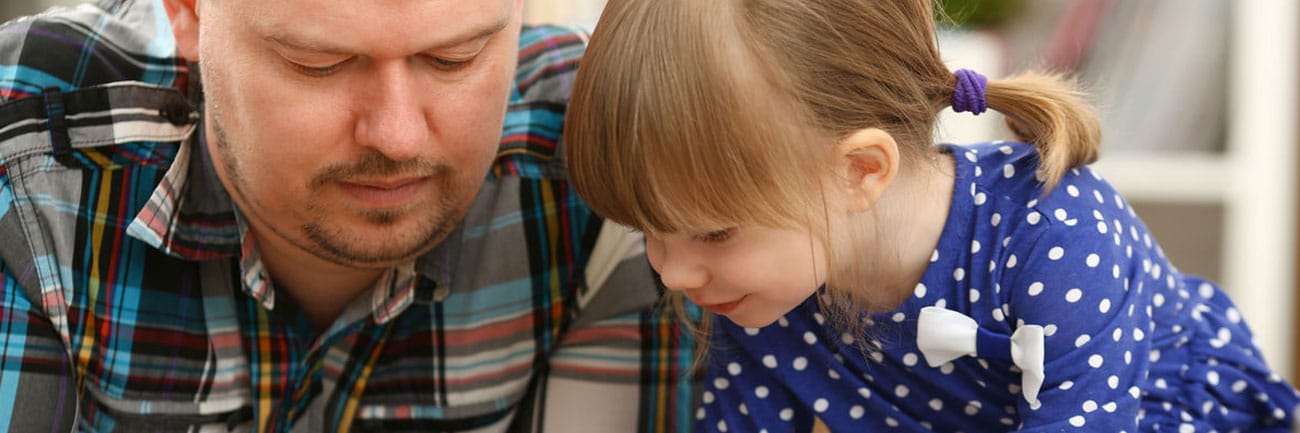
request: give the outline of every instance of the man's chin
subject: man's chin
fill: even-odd
[[[445,224],[432,227],[407,228],[400,224],[391,224],[377,225],[358,223],[349,230],[345,229],[327,231],[308,227],[305,231],[308,238],[317,248],[316,255],[327,260],[343,266],[358,268],[385,268],[409,262],[434,248],[452,229]]]

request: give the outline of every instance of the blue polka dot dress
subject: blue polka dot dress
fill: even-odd
[[[1239,311],[1215,284],[1178,271],[1168,260],[1128,204],[1107,184],[1086,168],[1073,170],[1045,197],[1035,177],[1037,154],[1034,147],[1017,142],[945,147],[957,160],[954,198],[942,237],[914,294],[894,311],[863,316],[871,324],[864,337],[838,333],[819,312],[817,302],[811,299],[771,325],[760,329],[742,328],[720,316],[716,318],[703,402],[696,414],[698,432],[809,432],[816,416],[835,432],[883,431],[934,432],[1223,432],[1288,431],[1300,395],[1265,364]],[[978,326],[981,350],[932,367],[917,343],[918,320],[926,306],[966,315]],[[1025,394],[1022,364],[990,347],[1005,351],[1008,338],[1022,328],[1040,330],[1043,378],[1035,399]]]

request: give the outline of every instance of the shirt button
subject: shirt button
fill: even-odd
[[[433,295],[433,300],[436,302],[442,302],[451,295],[451,289],[445,285],[440,284],[435,287]]]
[[[174,125],[180,126],[192,123],[191,118],[191,111],[189,107],[183,103],[177,102],[165,105],[160,111],[160,115]]]

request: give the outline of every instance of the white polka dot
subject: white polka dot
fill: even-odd
[[[1098,368],[1102,366],[1104,362],[1104,358],[1099,354],[1095,354],[1090,356],[1088,361],[1089,365],[1093,368]]]
[[[762,361],[763,365],[768,368],[775,368],[778,366],[776,358],[771,354],[763,356]]]
[[[725,420],[719,420],[717,424],[717,430],[721,432],[727,432],[728,430]]]
[[[973,303],[978,301],[980,297],[980,293],[978,289],[970,289],[969,292],[969,302]]]
[[[891,417],[886,417],[884,421],[887,426],[892,427],[896,427],[900,424],[899,423],[895,418]]]
[[[1149,357],[1149,361],[1153,363],[1159,361],[1160,357],[1161,357],[1161,353],[1159,350],[1153,349],[1151,350]]]
[[[1037,282],[1037,281],[1030,284],[1027,291],[1028,295],[1032,296],[1036,296],[1043,292],[1044,286],[1042,282]]]
[[[1244,380],[1236,380],[1231,386],[1232,391],[1235,392],[1240,393],[1246,389],[1248,385]]]
[[[978,413],[982,405],[979,401],[970,401],[964,409],[965,413],[969,416],[973,416]]]
[[[934,304],[934,306],[941,309],[946,308],[946,299],[938,299]]]
[[[1026,217],[1027,221],[1030,225],[1034,225],[1038,224],[1041,220],[1041,215],[1036,212],[1030,212]]]
[[[1068,194],[1073,197],[1078,197],[1079,195],[1079,191],[1077,187],[1073,185],[1068,185],[1067,188],[1067,194]]]
[[[1069,418],[1069,423],[1075,427],[1082,427],[1086,422],[1084,417],[1077,415]]]
[[[1216,386],[1219,384],[1220,378],[1219,374],[1215,371],[1209,371],[1206,375],[1207,382],[1211,385]]]
[[[1188,423],[1184,423],[1179,425],[1179,433],[1195,433],[1196,429],[1194,425]]]
[[[1076,338],[1075,343],[1075,347],[1081,347],[1090,341],[1090,335],[1084,334]]]
[[[738,406],[738,410],[741,414],[745,415],[749,415],[749,412],[746,404],[741,402]]]
[[[969,151],[965,153],[965,157],[971,162],[977,162],[976,154],[972,151]]]
[[[962,281],[964,279],[965,275],[965,269],[962,268],[958,268],[953,271],[953,276],[954,280],[958,281]]]
[[[1097,267],[1100,262],[1100,258],[1097,254],[1093,253],[1088,255],[1086,259],[1086,265],[1089,267]]]
[[[973,240],[971,243],[971,253],[976,253],[980,251],[981,249],[981,243],[977,240]]]
[[[1159,307],[1163,306],[1165,302],[1165,297],[1161,293],[1156,293],[1153,297],[1152,302],[1154,306]]]
[[[1013,148],[1010,146],[1004,145],[999,147],[999,151],[1004,154],[1009,155],[1013,153]]]
[[[1074,383],[1071,381],[1066,380],[1068,381],[1063,381],[1058,387],[1058,389],[1063,390],[1068,390],[1072,388]]]
[[[930,262],[937,262],[939,255],[937,250],[933,250],[931,255]]]
[[[813,316],[818,325],[824,325],[826,320],[824,316],[820,313],[814,313]]]
[[[946,375],[950,374],[955,370],[955,366],[950,362],[944,364],[940,366],[940,372]]]
[[[842,333],[840,338],[841,342],[845,345],[850,345],[854,344],[855,340],[854,336],[848,333]]]
[[[1006,178],[1012,178],[1015,174],[1015,167],[1009,164],[1003,166],[1003,176]]]
[[[706,414],[705,411],[703,407],[697,409],[695,416],[696,420],[703,420]]]
[[[906,315],[901,312],[899,312],[894,314],[891,318],[894,322],[902,322],[906,319]]]
[[[777,322],[780,327],[788,327],[788,320],[783,316],[779,318],[778,317],[778,322]]]
[[[1000,224],[1002,217],[999,213],[993,213],[990,218],[990,222],[992,226],[996,227]]]
[[[1004,314],[1000,308],[996,308],[991,311],[991,314],[994,319],[995,320],[1000,322],[1005,320]]]
[[[829,403],[826,399],[822,398],[818,398],[814,403],[814,410],[819,413],[825,412],[828,409]]]
[[[1102,406],[1102,409],[1109,413],[1114,413],[1117,408],[1117,404],[1114,402],[1109,402]]]
[[[1112,331],[1112,338],[1115,342],[1119,342],[1122,338],[1123,334],[1123,329],[1119,328],[1117,328]]]
[[[851,418],[856,419],[860,419],[864,415],[865,409],[859,405],[855,405],[851,407],[849,414]]]
[[[715,378],[713,385],[716,389],[723,390],[727,389],[729,386],[729,381],[725,378]]]
[[[730,362],[727,367],[728,373],[732,376],[736,376],[740,374],[742,370],[741,366],[735,362]]]
[[[1108,299],[1103,299],[1099,304],[1098,308],[1101,313],[1107,313],[1111,306],[1111,301]]]
[[[914,293],[915,297],[920,298],[924,298],[927,293],[927,287],[922,283],[918,283],[914,289]]]
[[[1108,228],[1105,222],[1097,222],[1096,228],[1099,233],[1101,234],[1105,234],[1108,232]]]
[[[871,397],[871,393],[869,389],[865,388],[859,388],[858,391],[859,395],[860,395],[864,398],[870,399]]]
[[[769,389],[764,386],[759,386],[755,388],[754,393],[757,398],[762,399],[766,398],[769,394]]]
[[[1059,208],[1054,211],[1054,217],[1061,221],[1065,221],[1068,217],[1068,213],[1065,209]]]
[[[1053,324],[1049,324],[1043,327],[1045,337],[1046,336],[1051,336],[1056,333],[1058,329],[1057,325]]]
[[[1080,300],[1082,296],[1082,291],[1077,288],[1068,290],[1065,297],[1065,301],[1072,303],[1076,302]]]
[[[1108,386],[1112,389],[1117,389],[1119,385],[1119,379],[1117,376],[1113,375],[1108,377],[1107,382]]]
[[[1136,399],[1140,397],[1140,393],[1141,393],[1140,389],[1136,386],[1132,386],[1134,387],[1130,387],[1128,391],[1132,398]]]
[[[973,201],[976,206],[979,206],[985,204],[987,200],[987,196],[985,193],[981,192],[975,195]]]
[[[1198,288],[1198,292],[1201,297],[1205,299],[1211,299],[1213,296],[1215,291],[1213,286],[1207,283],[1202,283]]]
[[[712,404],[715,400],[715,395],[710,391],[707,390],[702,393],[701,397],[704,404]]]
[[[807,359],[801,356],[794,359],[792,363],[792,366],[795,370],[800,371],[804,370],[807,366]]]
[[[982,176],[982,167],[981,167],[977,165],[974,169],[975,177],[979,177]]]
[[[789,408],[785,408],[779,411],[779,417],[784,421],[788,421],[792,419],[793,415],[793,410]]]
[[[1084,412],[1090,413],[1095,411],[1099,408],[1096,402],[1092,400],[1087,400],[1082,404],[1082,408]]]
[[[1010,254],[1006,262],[1006,267],[1009,268],[1013,268],[1016,266],[1017,262],[1017,256],[1013,254]]]
[[[841,378],[840,374],[836,371],[832,369],[827,371],[827,374],[830,379],[837,380]]]
[[[936,398],[929,401],[929,407],[936,411],[942,410],[943,406],[942,400]]]
[[[1061,246],[1057,246],[1050,249],[1048,253],[1048,258],[1052,260],[1058,260],[1062,258],[1064,254],[1064,250]]]
[[[758,335],[760,329],[756,328],[745,327],[744,330],[745,333],[750,336],[754,336]]]
[[[905,365],[909,367],[915,366],[918,362],[918,356],[914,353],[909,352],[903,356],[902,360]]]
[[[899,397],[906,397],[910,392],[909,388],[904,385],[898,385],[895,389],[895,394]]]
[[[817,336],[810,331],[804,333],[803,338],[806,343],[810,345],[813,345],[817,343]]]

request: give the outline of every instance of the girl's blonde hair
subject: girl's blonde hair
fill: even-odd
[[[598,213],[613,221],[653,233],[709,230],[738,225],[807,229],[828,246],[834,218],[828,216],[822,189],[829,171],[833,144],[861,128],[879,128],[895,137],[905,164],[911,164],[936,151],[930,142],[939,111],[951,105],[956,79],[943,62],[937,49],[933,3],[923,0],[609,0],[581,63],[566,122],[563,147],[573,185]],[[1004,114],[1016,138],[1037,145],[1040,155],[1039,177],[1049,189],[1070,168],[1096,160],[1101,135],[1096,117],[1071,84],[1054,75],[1031,71],[1008,79],[990,80],[986,89],[987,106]],[[840,289],[861,284],[860,275],[829,276],[828,286]],[[855,254],[829,250],[830,261],[852,260]]]

